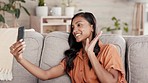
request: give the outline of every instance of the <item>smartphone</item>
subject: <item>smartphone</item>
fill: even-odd
[[[25,40],[24,39],[24,26],[22,26],[18,28],[18,29],[17,41],[19,41],[21,39]]]

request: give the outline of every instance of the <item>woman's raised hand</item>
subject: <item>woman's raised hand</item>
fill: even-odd
[[[86,40],[86,42],[85,51],[86,51],[88,55],[94,53],[93,51],[95,46],[95,45],[99,39],[99,38],[102,34],[102,31],[100,31],[96,36],[94,39],[93,38],[91,42],[88,37]]]
[[[16,59],[18,61],[22,59],[22,54],[24,50],[26,45],[25,44],[25,43],[22,39],[13,44],[10,48],[10,52]]]

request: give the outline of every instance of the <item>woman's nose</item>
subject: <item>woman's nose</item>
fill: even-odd
[[[75,29],[74,28],[73,33],[77,33],[77,30]]]
[[[78,28],[74,28],[73,31],[74,33],[78,31]]]

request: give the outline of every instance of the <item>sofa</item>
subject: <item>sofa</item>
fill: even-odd
[[[126,78],[128,82],[129,83],[147,83],[148,81],[147,76],[148,78],[148,36],[127,36],[115,35],[103,34],[100,38],[100,39],[104,44],[106,43],[110,43],[115,45],[118,49],[123,62],[124,67],[126,72]],[[61,61],[64,56],[63,52],[67,49],[69,48],[68,42],[67,41],[69,33],[66,32],[56,31],[50,33],[45,35],[46,34],[43,35],[35,31],[25,31],[25,36],[26,48],[24,52],[23,51],[23,56],[28,60],[34,64],[45,70],[50,68],[56,65]],[[52,79],[44,81],[41,80],[32,75],[26,70],[18,63],[17,63],[15,59],[13,61],[13,69],[12,67],[13,79],[10,81],[0,81],[0,83],[71,83],[70,79],[66,74],[62,76]]]

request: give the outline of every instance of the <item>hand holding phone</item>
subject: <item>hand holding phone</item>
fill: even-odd
[[[24,39],[24,26],[22,26],[18,28],[18,29],[17,41],[19,41],[21,39],[25,40]]]

